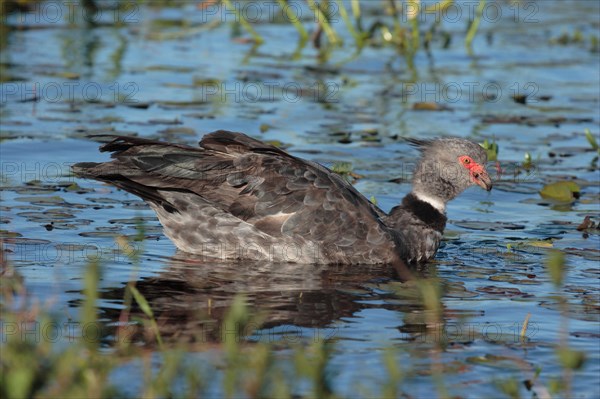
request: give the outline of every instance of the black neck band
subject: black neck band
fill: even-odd
[[[403,209],[412,213],[426,224],[441,233],[444,229],[446,224],[447,218],[444,214],[434,207],[431,204],[420,199],[412,193],[410,193],[404,197],[401,205]]]

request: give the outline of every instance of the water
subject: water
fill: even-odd
[[[187,360],[215,356],[204,345],[221,339],[220,322],[236,293],[246,293],[254,309],[267,312],[264,327],[247,338],[256,342],[307,342],[334,337],[337,343],[332,363],[335,391],[351,398],[363,390],[378,393],[383,352],[395,346],[399,363],[423,371],[408,379],[403,390],[416,397],[434,392],[426,373],[431,368],[430,348],[444,336],[449,346],[440,354],[451,392],[474,397],[499,395],[492,381],[515,376],[529,380],[540,366],[543,385],[562,374],[553,347],[560,340],[560,328],[566,322],[570,346],[586,352],[587,360],[572,382],[578,397],[600,396],[599,285],[600,234],[592,230],[585,235],[576,229],[586,215],[600,220],[597,156],[585,140],[584,128],[599,136],[599,53],[590,51],[591,36],[598,36],[598,2],[523,2],[519,8],[499,2],[502,18],[483,20],[470,57],[462,43],[465,21],[440,25],[453,38],[446,50],[439,39],[432,43],[432,53],[418,52],[412,69],[391,47],[368,48],[354,55],[350,36],[344,32],[345,48],[332,51],[324,64],[310,45],[296,53],[296,30],[289,24],[257,24],[267,43],[257,48],[234,38],[235,30],[227,23],[204,30],[202,13],[191,3],[179,8],[133,6],[118,25],[107,10],[96,27],[49,18],[50,8],[7,19],[15,28],[2,37],[1,71],[2,163],[2,226],[6,259],[24,276],[29,293],[63,320],[77,319],[84,267],[90,259],[103,258],[100,316],[109,328],[102,341],[108,349],[114,340],[126,282],[133,279],[151,304],[167,341],[199,343]],[[504,172],[490,194],[473,187],[449,205],[446,239],[436,258],[419,274],[438,278],[443,290],[443,327],[426,329],[424,308],[411,289],[398,282],[394,271],[384,267],[356,268],[258,264],[218,264],[186,258],[165,238],[153,213],[135,197],[98,182],[78,180],[69,174],[70,163],[107,160],[89,134],[131,134],[195,144],[203,134],[218,129],[243,131],[256,137],[282,142],[293,154],[329,165],[350,160],[359,179],[355,186],[387,211],[409,191],[409,179],[417,153],[397,137],[462,136],[478,141],[495,138],[500,147],[499,160]],[[566,251],[569,263],[564,292],[570,311],[563,317],[543,262],[550,246]],[[572,178],[582,186],[581,198],[571,205],[557,205],[541,198],[538,192],[545,183]],[[113,236],[136,236],[137,218],[143,218],[146,238],[122,251]],[[560,45],[552,40],[581,30],[585,42]],[[437,102],[449,109],[438,111],[414,111],[415,102]],[[113,381],[128,390],[129,365],[115,371]],[[526,152],[531,153],[533,168],[514,175]],[[531,314],[526,345],[518,337],[527,314]],[[514,94],[530,94],[526,106],[513,101]],[[126,255],[143,251],[140,268]],[[153,346],[142,334],[130,337],[141,345]],[[369,23],[377,18],[366,12]]]

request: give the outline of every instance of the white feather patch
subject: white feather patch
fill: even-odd
[[[418,192],[413,192],[414,195],[420,200],[430,204],[432,206],[441,212],[442,214],[445,213],[445,203],[441,200],[435,197],[429,196],[425,194]]]

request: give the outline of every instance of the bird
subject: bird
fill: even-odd
[[[448,137],[427,140],[407,139],[422,152],[412,178],[412,190],[387,214],[364,196],[347,180],[323,165],[291,155],[282,149],[242,133],[219,130],[203,136],[197,147],[136,137],[110,136],[110,141],[100,146],[100,152],[112,152],[111,161],[99,163],[85,162],[74,164],[72,170],[76,176],[105,182],[140,197],[155,211],[166,235],[180,251],[208,259],[227,261],[260,260],[275,262],[330,264],[379,264],[397,262],[422,265],[434,257],[440,245],[446,223],[446,204],[470,186],[477,185],[490,192],[493,183],[485,168],[488,153],[478,144],[464,138]]]

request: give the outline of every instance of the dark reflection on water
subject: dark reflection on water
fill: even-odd
[[[168,268],[158,276],[139,280],[135,286],[148,302],[157,321],[162,339],[171,343],[194,342],[219,342],[223,339],[221,328],[223,320],[236,295],[243,294],[251,314],[259,314],[260,325],[252,325],[260,330],[285,326],[294,326],[300,328],[325,328],[342,318],[351,317],[360,310],[377,307],[403,312],[422,308],[418,299],[394,305],[377,301],[393,296],[389,292],[372,289],[381,284],[400,283],[396,269],[390,265],[311,265],[246,262],[226,263],[204,262],[179,253],[170,259]],[[122,316],[123,300],[126,294],[126,287],[107,289],[100,293],[100,318],[107,326],[103,340],[109,345],[117,339],[119,321]],[[133,326],[124,332],[131,341],[151,345],[156,339]],[[134,300],[128,320],[148,319]],[[423,276],[426,271],[416,271],[416,275]]]

